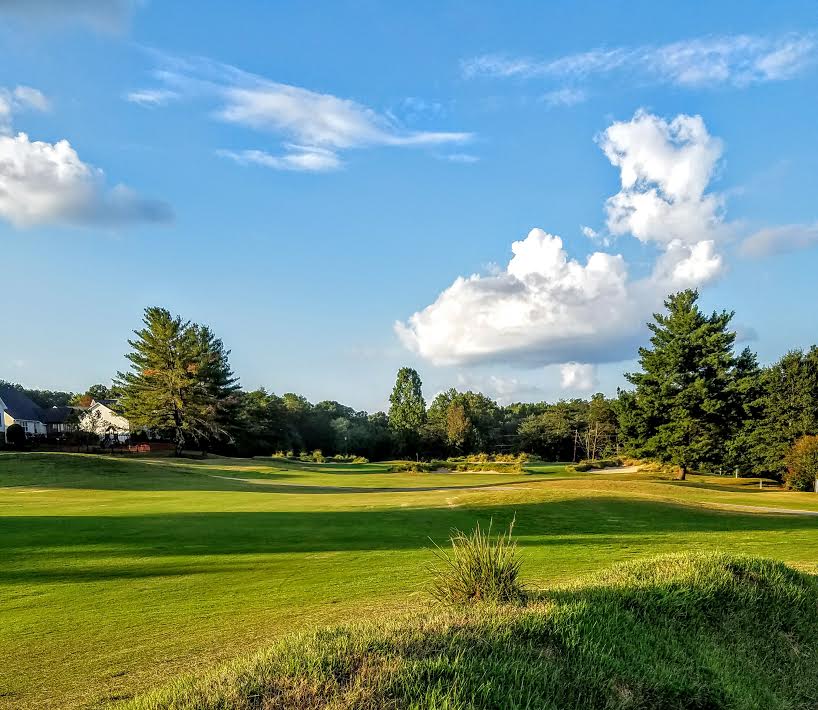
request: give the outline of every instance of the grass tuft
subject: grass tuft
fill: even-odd
[[[515,521],[511,521],[507,531],[492,537],[492,520],[487,530],[483,530],[478,523],[470,534],[455,529],[450,537],[451,553],[447,552],[436,544],[434,552],[441,564],[434,569],[434,580],[431,592],[433,597],[443,603],[466,603],[480,601],[506,603],[523,599],[524,591],[519,581],[521,562],[512,534]]]

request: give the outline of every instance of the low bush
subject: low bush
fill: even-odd
[[[493,538],[491,521],[487,530],[483,530],[478,523],[469,535],[455,529],[450,537],[451,549],[450,553],[435,545],[435,552],[440,564],[435,570],[435,577],[431,593],[434,598],[445,603],[459,603],[481,601],[504,603],[522,599],[524,594],[519,578],[521,562],[512,536],[514,524],[513,520],[506,531]]]
[[[432,463],[409,461],[390,461],[392,462],[387,462],[389,466],[389,472],[430,472],[436,469],[435,468]]]
[[[784,476],[784,480],[788,489],[800,491],[815,491],[818,486],[818,436],[807,435],[800,438],[793,444],[787,456],[787,470]]]
[[[488,472],[511,473],[520,472],[524,471],[522,462],[517,461],[513,462],[503,462],[499,461],[489,462],[485,462],[467,461],[455,459],[447,459],[445,460],[432,460],[431,465],[433,470],[438,469],[444,469],[452,471],[465,472]]]
[[[11,447],[21,449],[25,447],[27,443],[27,439],[25,431],[21,425],[16,423],[13,423],[7,427],[5,434],[5,442]]]
[[[370,462],[368,458],[361,456],[355,456],[352,460],[353,465],[354,464],[367,464]]]

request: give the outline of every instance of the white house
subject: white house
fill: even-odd
[[[83,430],[96,433],[102,438],[106,437],[120,441],[126,441],[130,436],[130,423],[116,408],[116,400],[109,399],[107,400],[92,400],[91,406],[83,416],[80,425]]]
[[[1,407],[3,423],[3,434],[13,423],[21,426],[28,437],[47,434],[47,428],[42,419],[41,408],[22,392],[12,387],[2,387],[0,391]]]

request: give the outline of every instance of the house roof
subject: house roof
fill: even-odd
[[[64,423],[70,419],[77,410],[77,408],[68,406],[56,406],[51,408],[42,408],[40,411],[40,421],[46,424],[57,424]]]
[[[121,415],[122,411],[118,404],[119,399],[115,399],[107,399],[93,400],[92,407],[94,403],[99,404],[105,406],[115,413]]]
[[[16,389],[9,387],[0,387],[0,397],[6,405],[6,409],[9,415],[16,420],[22,420],[41,421],[41,408],[32,401],[28,396]]]

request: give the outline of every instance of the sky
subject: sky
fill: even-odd
[[[480,390],[504,403],[616,393],[649,334],[645,324],[671,292],[698,287],[703,308],[733,310],[740,343],[755,350],[763,364],[815,342],[818,253],[818,130],[818,7],[814,2],[624,3],[354,2],[196,3],[150,0],[0,0],[0,283],[5,295],[0,313],[0,378],[34,387],[82,391],[126,368],[127,341],[147,306],[158,305],[211,327],[231,351],[231,362],[244,387],[336,400],[370,412],[384,407],[399,366],[418,368],[427,400],[448,387]]]

